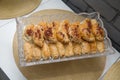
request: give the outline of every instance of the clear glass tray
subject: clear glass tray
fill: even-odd
[[[101,21],[100,16],[98,12],[95,12],[91,13],[78,13],[80,14],[70,13],[63,14],[61,13],[53,14],[38,16],[40,15],[32,15],[21,17],[16,18],[17,27],[18,43],[18,50],[20,65],[23,66],[29,66],[33,65],[42,64],[52,63],[66,61],[80,59],[89,58],[102,56],[106,56],[114,53],[114,48],[113,50],[112,45],[110,39],[108,38],[106,29],[104,27],[102,20]],[[83,54],[79,56],[76,56],[64,58],[52,59],[46,60],[40,59],[39,61],[27,62],[25,60],[24,56],[24,52],[23,47],[24,41],[22,35],[23,37],[23,31],[26,25],[31,24],[37,24],[41,21],[51,22],[52,21],[57,21],[55,20],[60,21],[66,19],[67,19],[71,22],[80,21],[80,22],[84,20],[86,18],[96,19],[100,25],[104,30],[105,32],[105,36],[104,40],[105,44],[105,51],[102,53],[97,52],[96,54]]]

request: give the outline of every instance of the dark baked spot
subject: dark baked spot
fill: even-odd
[[[50,37],[48,36],[52,36],[53,32],[52,34],[52,28],[47,28],[49,29],[45,30],[44,34],[46,35],[44,36]]]
[[[30,36],[34,35],[33,34],[33,31],[31,29],[27,29],[26,33]]]
[[[52,24],[54,28],[55,26],[55,22],[53,20]]]
[[[62,32],[58,32],[60,33],[61,36],[62,34],[62,37],[66,37],[65,36]]]
[[[39,29],[37,29],[34,33],[35,37],[39,39],[41,38],[41,34]]]

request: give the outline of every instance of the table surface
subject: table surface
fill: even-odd
[[[10,19],[4,20],[0,20],[0,55],[1,53],[0,60],[0,68],[2,68],[2,69],[7,75],[11,80],[27,80],[22,74],[17,67],[14,60],[13,53],[13,46],[12,48],[13,43],[13,39],[16,29],[16,23],[14,18]],[[60,9],[72,11],[69,7],[68,7],[60,0],[42,0],[42,1],[40,5],[36,10],[31,13],[33,13],[39,10],[48,9]],[[119,56],[120,58],[120,54],[115,50],[116,51],[115,54],[107,56],[105,69],[103,73],[105,73],[109,68],[118,58]]]

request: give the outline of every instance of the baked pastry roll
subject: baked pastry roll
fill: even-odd
[[[44,29],[48,28],[47,27],[47,22],[41,21],[38,25],[42,27]]]
[[[96,41],[89,43],[90,45],[90,49],[91,53],[96,53],[97,51],[97,46]]]
[[[44,42],[44,44],[42,48],[42,58],[45,59],[49,59],[51,56],[50,50],[48,45]]]
[[[52,43],[56,43],[57,41],[56,34],[56,30],[52,24],[48,24],[46,28],[44,30],[44,37],[48,42]]]
[[[85,54],[90,53],[90,44],[88,42],[84,41],[81,43],[82,54]]]
[[[73,43],[73,51],[75,55],[81,55],[82,51],[81,49],[81,45],[77,43]]]
[[[33,37],[33,42],[40,47],[43,47],[44,42],[43,33],[42,27],[38,25],[37,24],[34,28]]]
[[[40,60],[41,58],[41,53],[42,55],[41,50],[38,46],[34,45],[33,46],[33,56],[34,60]]]
[[[105,39],[104,38],[105,34],[103,29],[99,26],[98,22],[94,19],[92,19],[91,22],[92,27],[92,31],[96,39],[97,40],[101,41]]]
[[[49,44],[49,47],[52,58],[56,59],[57,57],[58,59],[59,55],[56,45],[56,44]]]
[[[79,29],[80,25],[79,27],[80,22],[74,22],[74,23],[70,25],[69,30],[69,36],[71,40],[71,41],[79,43],[81,43],[82,39],[81,40],[81,35]]]
[[[67,43],[69,44],[65,44],[65,56],[68,57],[69,57],[74,55],[72,42]]]
[[[60,25],[60,22],[58,21],[53,21],[52,24],[53,27],[56,31],[56,33]]]
[[[29,62],[33,60],[33,44],[31,43],[25,42],[24,45],[24,53],[25,59],[28,63]]]
[[[59,52],[59,56],[62,57],[66,56],[65,55],[65,47],[64,46],[61,42],[57,42],[56,44],[58,52]]]
[[[97,41],[97,48],[98,52],[100,52],[101,53],[105,51],[105,46],[104,41]]]
[[[63,21],[61,22],[56,34],[57,36],[58,41],[65,43],[68,43],[70,41],[68,35],[68,25],[69,27],[68,21],[64,20],[66,21]]]
[[[80,26],[79,31],[80,29],[82,39],[85,40],[89,42],[91,42],[95,41],[95,38],[91,30],[90,21],[90,19],[86,18],[85,20],[80,23]]]
[[[24,40],[28,41],[32,41],[32,38],[34,29],[34,25],[32,24],[27,26],[26,25],[23,35]]]
[[[62,27],[68,35],[68,32],[70,24],[68,20],[64,20],[60,23],[60,27],[61,25]]]

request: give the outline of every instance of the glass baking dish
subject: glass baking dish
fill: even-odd
[[[71,12],[71,13],[62,14],[62,13],[53,14],[41,15],[32,15],[21,17],[16,18],[17,28],[18,45],[18,50],[20,65],[23,66],[29,66],[41,64],[53,63],[58,62],[73,60],[80,59],[89,58],[102,56],[106,56],[114,53],[114,48],[113,50],[111,42],[107,35],[106,29],[104,27],[102,20],[101,21],[100,16],[98,12],[88,13],[82,13],[76,14]],[[60,21],[66,19],[67,19],[71,22],[80,21],[80,22],[84,20],[86,18],[96,19],[102,28],[104,29],[105,33],[104,44],[105,42],[105,51],[102,53],[97,52],[96,54],[83,54],[79,56],[68,57],[64,58],[52,59],[53,58],[46,60],[40,59],[39,61],[27,62],[25,61],[24,54],[23,46],[24,42],[23,37],[23,31],[26,25],[31,24],[37,24],[41,21],[51,22],[52,21],[57,21],[55,20]]]

